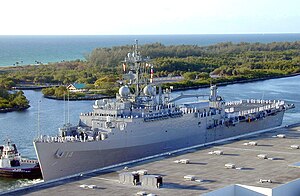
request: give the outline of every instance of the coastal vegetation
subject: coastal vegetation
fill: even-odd
[[[11,89],[14,85],[15,87],[15,83],[12,78],[2,77],[4,78],[0,78],[0,112],[12,111],[19,110],[24,110],[30,107],[29,102],[24,95],[23,91],[11,92],[6,89]]]
[[[207,85],[211,82],[216,83],[221,83],[241,81],[247,81],[266,78],[280,77],[300,73],[300,41],[295,42],[251,43],[221,43],[209,46],[185,45],[176,45],[166,46],[159,43],[147,44],[139,47],[142,55],[149,56],[153,59],[155,77],[176,76],[183,76],[184,80],[169,84],[163,84],[166,86],[172,85],[175,89],[193,86],[200,86]],[[0,75],[1,84],[7,89],[15,85],[38,84],[52,84],[67,85],[74,82],[86,84],[90,90],[89,92],[111,95],[115,93],[118,88],[117,80],[121,79],[122,68],[120,64],[129,51],[132,51],[132,46],[118,46],[110,48],[96,48],[91,53],[86,56],[86,61],[80,60],[39,65],[22,66],[2,68]],[[51,94],[57,96],[62,96],[61,89],[50,89],[42,91],[47,95]]]
[[[12,93],[2,88],[0,88],[0,112],[12,111],[19,110],[24,110],[30,107],[29,104],[29,102],[24,95],[25,94],[21,91],[19,91]]]

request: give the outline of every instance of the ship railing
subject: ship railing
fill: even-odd
[[[79,115],[84,116],[93,116],[93,112],[90,112],[86,113],[82,113]]]
[[[172,118],[180,117],[184,114],[183,113],[182,111],[172,111],[174,112],[170,112],[169,116]]]
[[[94,139],[94,138],[90,136],[82,138],[77,136],[78,135],[72,136],[47,136],[45,135],[40,137],[36,139],[35,138],[35,142],[48,143],[57,143],[74,142],[82,142],[93,141]]]
[[[153,106],[141,107],[134,107],[133,106],[132,111],[142,112],[140,111],[162,111],[162,110],[175,108],[175,104],[170,103],[166,105],[157,105]]]
[[[238,105],[242,104],[243,102],[243,100],[238,100],[240,101],[233,101],[227,102],[226,101],[225,106]]]
[[[182,107],[184,108],[180,108],[180,112],[181,110],[183,114],[195,113],[198,112],[196,107],[194,108]]]
[[[225,106],[235,105],[239,105],[243,103],[254,104],[270,104],[274,103],[275,105],[275,103],[284,104],[284,101],[280,100],[269,100],[253,99],[245,99],[247,100],[234,101],[230,101],[225,103]]]
[[[199,112],[195,113],[195,117],[200,118],[202,118],[215,115],[218,113],[214,112],[208,111],[210,112],[203,111],[205,112]]]
[[[151,114],[145,115],[144,120],[145,122],[152,121],[167,119],[168,118],[168,114],[166,113],[153,113],[155,114]]]
[[[144,121],[148,122],[149,121],[153,121],[167,119],[170,117],[172,118],[181,117],[183,113],[183,112],[179,110],[177,111],[172,111],[168,113],[169,112],[164,112],[158,113],[148,114],[144,116]]]
[[[62,137],[63,138],[62,136],[56,136],[42,135],[44,136],[40,136],[37,140],[38,142],[47,143],[61,142],[63,141]]]
[[[277,111],[281,109],[285,104],[285,102],[283,101],[277,101],[274,103],[273,101],[272,104],[269,104],[255,108],[253,108],[246,110],[239,111],[239,116],[245,116],[251,114],[255,114],[261,112],[265,112],[271,110]]]
[[[239,112],[235,112],[233,113],[227,113],[224,115],[228,118],[235,118],[239,116]]]

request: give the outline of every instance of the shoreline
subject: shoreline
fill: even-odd
[[[255,82],[273,79],[277,79],[282,78],[292,77],[300,75],[300,73],[295,73],[291,74],[282,76],[273,76],[261,78],[251,79],[236,81],[230,81],[226,82],[216,83],[217,86],[224,86],[234,84],[239,84]],[[96,96],[92,96],[73,98],[69,98],[70,101],[78,101],[91,100],[95,100],[109,98],[114,98],[114,96],[100,95]],[[207,88],[211,86],[208,84],[206,85],[194,86],[190,86],[179,88],[175,88],[171,91],[180,91],[193,90],[201,88]],[[19,87],[15,89],[24,90],[40,90],[43,88],[47,88],[46,86],[40,87],[42,86],[35,86],[37,87],[32,86],[30,87]],[[52,96],[48,96],[42,95],[46,98],[56,100],[65,100],[62,98],[60,98]]]
[[[114,98],[114,96],[99,95],[97,96],[91,96],[85,97],[71,98],[71,97],[67,100],[72,101],[77,101],[92,100],[104,99],[109,98]],[[43,95],[44,98],[56,100],[64,100],[63,96],[61,99],[61,97],[49,96]]]
[[[282,76],[273,76],[261,78],[251,79],[236,81],[230,81],[226,82],[216,83],[217,86],[224,86],[234,84],[250,83],[255,82],[267,80],[283,78],[292,77],[300,75],[300,73],[295,73],[291,74]],[[193,86],[186,87],[173,89],[173,91],[179,91],[192,90],[202,88],[207,88],[211,86],[208,83],[207,85]]]
[[[237,81],[233,81],[227,82],[217,83],[217,86],[224,86],[234,84],[250,83],[253,82],[262,81],[272,79],[276,79],[290,77],[296,76],[300,75],[300,73],[293,73],[295,74],[291,74],[283,76],[276,76],[261,78],[252,79]],[[68,100],[73,101],[92,100],[93,100],[109,98],[114,98],[114,96],[110,96],[100,95],[99,96],[83,97],[75,98],[71,98]],[[180,91],[193,90],[201,88],[206,88],[210,87],[209,83],[208,85],[194,86],[185,87],[181,88],[174,88],[173,91]],[[52,96],[46,96],[44,95],[45,98],[57,100],[63,100],[63,98],[59,98]]]
[[[224,86],[234,84],[239,84],[255,82],[273,79],[292,77],[300,75],[300,73],[295,73],[291,74],[282,76],[273,76],[261,78],[251,79],[236,81],[230,81],[226,82],[216,83],[217,86]],[[94,100],[102,99],[109,98],[107,99],[114,98],[114,96],[102,95],[99,95],[95,96],[89,96],[74,98],[69,98],[70,101],[75,101]],[[14,90],[41,90],[41,89],[49,87],[50,86],[44,85],[35,85],[37,86],[31,85],[33,86],[23,86],[13,87]],[[206,85],[194,86],[190,86],[179,88],[175,88],[171,91],[178,91],[195,90],[201,88],[207,88],[211,86],[207,83]],[[0,113],[3,113],[17,111],[23,111],[29,108],[30,106],[27,108],[10,108],[0,109]],[[65,99],[57,97],[51,96],[46,96],[44,95],[42,96],[48,99],[59,100],[63,100]],[[168,83],[171,84],[173,83]],[[57,86],[59,85],[54,85]]]
[[[42,90],[44,88],[55,87],[59,87],[59,85],[31,85],[25,86],[25,85],[23,86],[16,86],[11,88],[14,90]]]
[[[6,108],[0,109],[0,113],[4,113],[18,111],[26,111],[30,106],[30,105],[26,107],[20,107]]]

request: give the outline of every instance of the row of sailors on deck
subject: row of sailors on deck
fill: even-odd
[[[280,103],[275,103],[277,104],[270,104],[259,107],[246,110],[238,111],[234,111],[236,110],[232,107],[224,109],[226,110],[224,111],[228,113],[239,112],[239,115],[242,116],[248,114],[258,113],[259,112],[278,108],[280,105]]]
[[[121,114],[117,115],[118,118],[138,118],[142,118],[150,116],[160,115],[171,114],[175,113],[180,112],[183,114],[195,113],[199,113],[199,117],[210,116],[208,115],[213,115],[217,112],[213,111],[211,111],[207,112],[205,108],[203,111],[201,111],[196,108],[191,108],[185,107],[177,110],[171,111],[162,111],[159,113],[143,113],[145,112],[139,113],[135,113]],[[94,113],[90,112],[92,113],[80,114],[83,116],[98,116],[111,117],[115,117],[117,116],[114,114],[102,114]],[[220,111],[219,112],[220,114]]]
[[[95,137],[87,135],[87,134],[82,132],[79,136],[75,135],[76,136],[51,136],[41,135],[41,137],[37,140],[40,142],[52,143],[55,142],[59,143],[70,142],[83,142],[94,141],[94,140],[98,141],[103,140],[107,138],[107,135],[105,134],[99,134],[96,136]]]
[[[234,101],[226,102],[225,104],[226,106],[235,105],[239,105],[243,103],[264,104],[270,104],[274,103],[272,104],[278,103],[279,105],[283,105],[284,103],[284,101],[280,100],[260,100],[252,99],[249,99],[245,100]]]

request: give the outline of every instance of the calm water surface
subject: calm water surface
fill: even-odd
[[[182,44],[195,45],[201,45],[199,46],[215,44],[222,42],[231,42],[235,43],[244,42],[259,42],[263,43],[293,41],[300,41],[300,34],[201,34],[199,35],[104,35],[82,36],[83,35],[75,36],[0,36],[0,66],[7,66],[15,64],[19,61],[20,65],[35,64],[35,61],[39,61],[44,63],[55,62],[59,62],[63,60],[68,60],[85,59],[86,55],[90,53],[94,49],[100,47],[108,47],[124,45],[132,45],[135,39],[138,39],[140,44],[147,44],[159,42],[166,45],[178,45]]]
[[[70,115],[69,115],[71,123],[76,124],[79,119],[78,117],[81,112],[91,112],[93,101],[71,101],[68,103],[62,101],[47,99],[43,98],[41,91],[24,91],[30,102],[31,107],[26,111],[22,112],[0,113],[0,138],[4,139],[8,137],[17,144],[20,152],[25,157],[36,158],[32,142],[33,138],[37,135],[38,125],[38,104],[40,101],[40,124],[41,134],[47,134],[54,135],[58,133],[58,129],[64,122],[64,110],[69,107]],[[287,101],[296,105],[295,109],[286,112],[284,118],[284,124],[290,124],[300,122],[300,76],[296,76],[294,77],[282,78],[256,82],[243,84],[235,84],[222,87],[219,87],[218,92],[228,101],[251,98],[258,99],[279,99]],[[31,181],[26,181],[6,180],[0,179],[0,190],[2,190],[22,186],[25,184],[35,183]],[[209,88],[193,90],[184,91],[187,94],[205,94],[209,93]],[[172,97],[175,97],[182,92],[174,92]],[[192,101],[190,98],[184,101]]]

